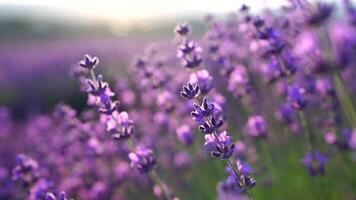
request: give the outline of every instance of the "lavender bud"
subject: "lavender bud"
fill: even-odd
[[[198,96],[200,89],[199,85],[197,85],[197,84],[193,86],[190,82],[189,82],[187,86],[183,86],[183,88],[181,92],[180,93],[181,96],[187,99],[193,99]]]
[[[84,56],[84,59],[79,62],[79,65],[84,68],[91,70],[96,68],[96,67],[99,63],[99,59],[96,57],[92,57],[88,54]]]

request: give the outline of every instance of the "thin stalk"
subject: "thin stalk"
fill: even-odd
[[[333,71],[333,81],[336,88],[337,97],[341,104],[342,109],[348,121],[352,127],[352,128],[356,128],[356,112],[351,100],[348,94],[344,84],[340,76],[336,71],[338,69],[332,69]],[[336,60],[335,55],[333,51],[333,47],[330,39],[329,34],[325,28],[320,28],[319,33],[319,38],[320,36],[321,43],[325,45],[324,50],[325,48],[325,56],[324,54],[325,59],[329,61],[330,63],[335,64]]]
[[[236,167],[233,163],[232,159],[230,157],[228,160],[227,158],[228,164],[235,174],[238,179],[239,183],[244,184],[242,179],[241,178],[241,173]],[[242,185],[242,186],[246,193],[246,197],[247,196],[249,200],[253,200],[253,198],[252,198],[250,193],[248,191],[246,187],[246,185]]]
[[[148,174],[150,178],[151,178],[154,183],[160,187],[163,193],[164,197],[166,200],[170,200],[171,198],[171,196],[164,184],[163,182],[154,170],[153,170],[148,173]]]
[[[268,149],[266,145],[265,141],[259,141],[257,142],[260,150],[260,152],[266,160],[265,159],[268,168],[270,171],[272,175],[276,180],[276,182],[279,182],[279,175],[275,168],[273,163],[273,159],[272,159]]]
[[[356,116],[355,109],[349,96],[343,83],[343,82],[338,74],[334,73],[333,78],[338,99],[339,99],[342,109],[349,123],[352,127],[352,128],[356,128]]]
[[[305,111],[299,111],[299,116],[303,130],[304,138],[306,143],[307,149],[307,151],[311,152],[312,151],[311,138],[308,125],[306,119],[304,112]]]

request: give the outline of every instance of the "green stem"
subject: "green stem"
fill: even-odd
[[[303,130],[304,138],[306,143],[307,149],[307,151],[311,152],[312,151],[311,138],[308,125],[306,119],[304,112],[305,111],[299,111],[299,116]]]
[[[257,142],[260,150],[260,152],[265,159],[266,159],[265,161],[267,165],[269,171],[270,171],[272,175],[276,180],[276,182],[279,182],[279,175],[275,168],[273,163],[273,159],[271,157],[268,149],[265,142],[266,141],[259,141]]]
[[[172,199],[170,193],[168,192],[166,187],[163,182],[154,170],[153,170],[148,173],[148,174],[152,181],[161,188],[162,191],[164,196],[164,199],[168,200]]]
[[[354,107],[351,100],[350,99],[342,80],[338,74],[334,73],[333,78],[334,83],[335,85],[337,96],[339,100],[343,111],[349,123],[352,127],[352,128],[356,128],[356,115]]]

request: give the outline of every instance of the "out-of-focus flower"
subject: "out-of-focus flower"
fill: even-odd
[[[267,136],[267,131],[268,133],[266,121],[263,116],[259,115],[254,115],[249,118],[246,125],[246,130],[247,134],[254,138],[262,138]]]
[[[191,31],[190,25],[188,23],[184,22],[179,24],[175,27],[174,31],[177,35],[182,36],[187,36]]]
[[[124,111],[118,114],[118,112],[114,112],[111,117],[110,115],[106,123],[107,127],[107,131],[111,132],[112,133],[114,138],[120,140],[126,139],[130,137],[134,132],[134,127],[133,120],[130,119],[128,113]]]
[[[192,84],[196,84],[199,85],[200,91],[203,95],[208,93],[213,87],[212,78],[207,70],[201,70],[195,73],[192,73],[190,76],[190,80],[189,80]]]
[[[180,141],[184,144],[189,145],[193,143],[194,139],[193,134],[189,126],[188,125],[184,125],[182,126],[177,128],[176,131],[177,136]]]
[[[13,180],[18,182],[25,187],[27,187],[35,183],[39,178],[39,166],[37,162],[33,159],[23,154],[19,154],[16,158],[17,165],[14,168],[12,172],[12,178]]]
[[[326,3],[320,1],[316,3],[315,8],[310,14],[307,19],[307,23],[308,23],[315,26],[319,25],[326,21],[331,15],[334,9],[334,7],[332,4]]]
[[[295,84],[293,85],[288,86],[287,91],[288,100],[293,108],[297,110],[300,110],[304,108],[307,104],[307,100],[305,96],[305,89],[298,86],[298,85]]]
[[[150,172],[156,163],[156,161],[153,155],[153,151],[152,150],[142,146],[140,146],[136,148],[135,152],[133,152],[129,153],[129,157],[131,161],[131,166],[137,168],[140,173],[146,173]]]
[[[313,151],[315,152],[310,152],[306,153],[305,157],[303,158],[302,163],[307,169],[310,175],[313,176],[320,175],[324,175],[325,173],[325,165],[328,161],[329,160],[328,157],[322,154],[317,150]]]

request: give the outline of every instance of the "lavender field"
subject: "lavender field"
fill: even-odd
[[[268,5],[257,11],[253,9],[258,3],[229,8],[234,12],[203,15],[179,16],[127,31],[118,30],[100,21],[90,22],[65,17],[60,21],[46,10],[47,18],[14,18],[0,14],[0,143],[0,200],[184,200],[300,200],[356,200],[356,1],[325,1],[289,0],[277,8]]]

